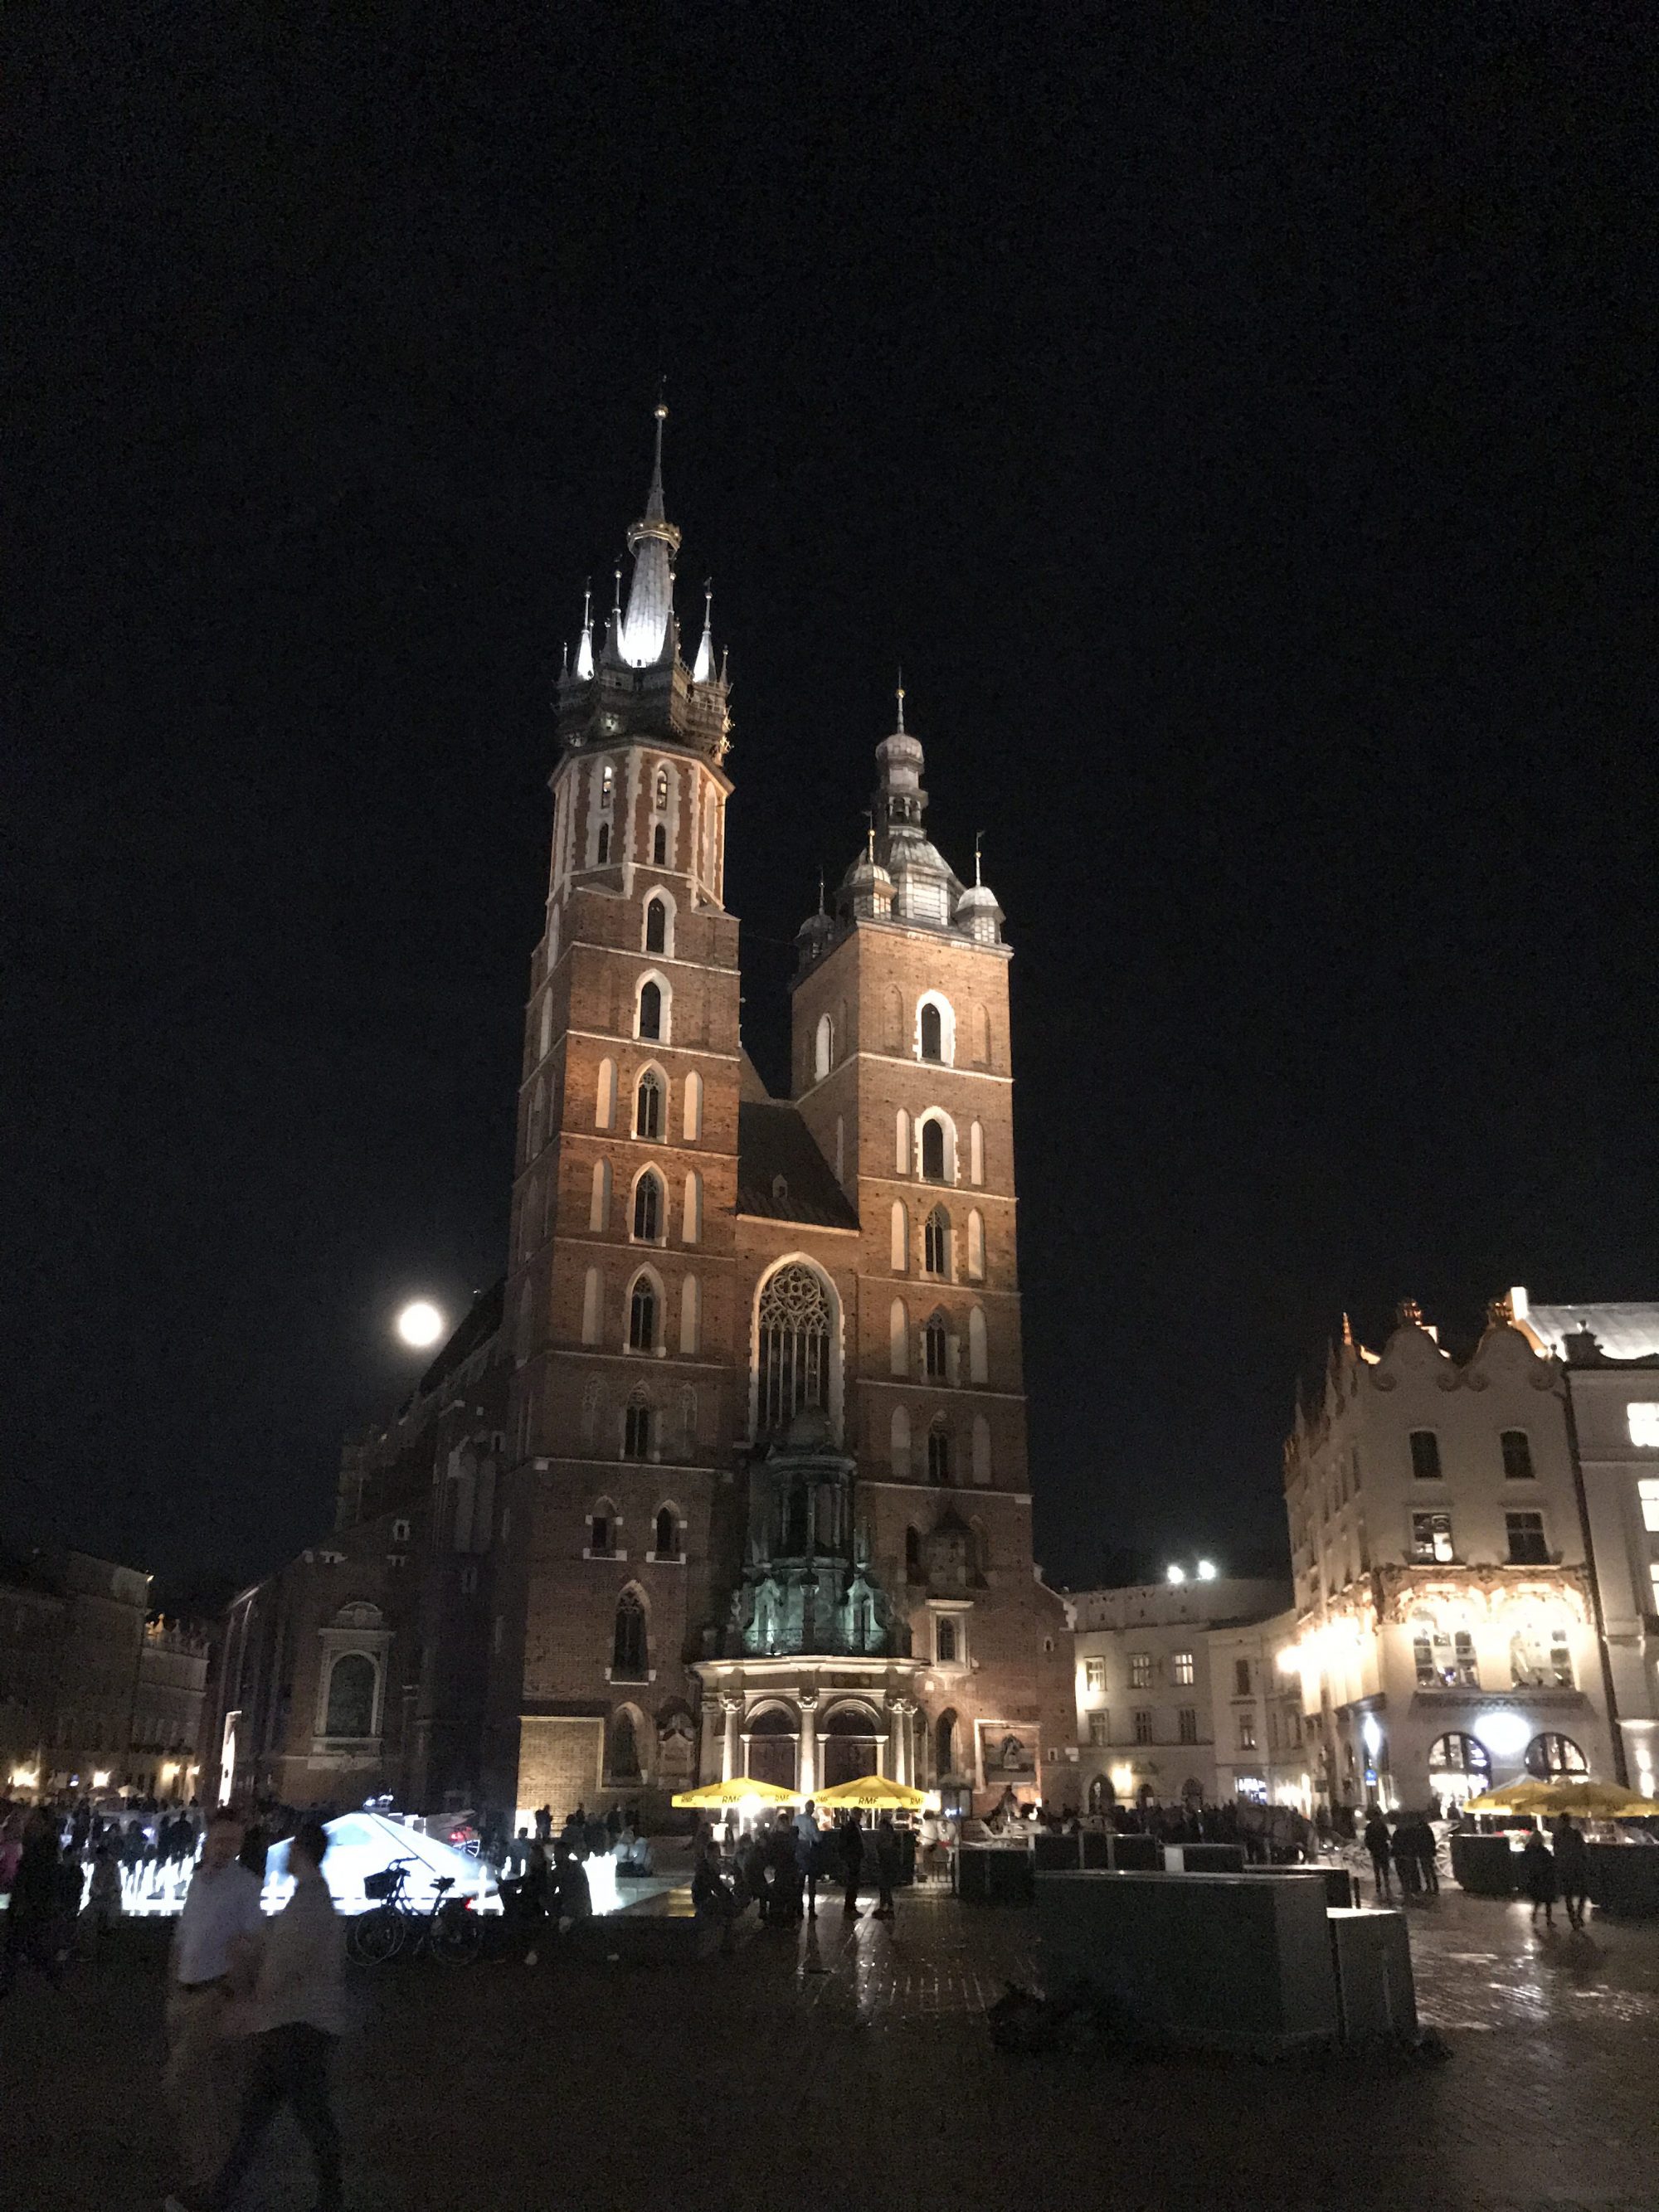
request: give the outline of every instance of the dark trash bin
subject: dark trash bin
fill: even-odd
[[[1031,1904],[1035,1898],[1035,1871],[1030,1851],[1024,1847],[963,1844],[956,1853],[957,1894],[964,1902],[999,1905]]]
[[[1507,1835],[1486,1836],[1455,1832],[1449,1839],[1452,1875],[1467,1893],[1476,1895],[1507,1898],[1515,1893],[1517,1884],[1520,1854],[1512,1850]]]

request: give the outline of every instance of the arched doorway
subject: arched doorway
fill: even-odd
[[[821,1787],[831,1787],[878,1771],[877,1717],[871,1709],[860,1704],[838,1705],[819,1729],[822,1771]]]
[[[941,1783],[957,1775],[957,1759],[959,1745],[959,1730],[958,1717],[954,1708],[948,1708],[939,1716],[934,1729],[936,1779]]]
[[[1443,1801],[1459,1803],[1486,1790],[1491,1784],[1491,1756],[1477,1738],[1462,1732],[1449,1732],[1436,1739],[1429,1751],[1429,1783],[1431,1792]]]
[[[770,1707],[757,1714],[749,1723],[750,1753],[747,1771],[752,1778],[792,1790],[795,1787],[797,1762],[797,1728],[792,1713],[781,1707]]]
[[[1524,1763],[1528,1774],[1540,1780],[1586,1777],[1589,1772],[1588,1762],[1581,1748],[1571,1738],[1554,1733],[1543,1733],[1534,1737],[1526,1750]]]

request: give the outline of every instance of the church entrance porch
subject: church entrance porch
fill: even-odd
[[[744,1773],[807,1795],[872,1773],[910,1784],[919,1769],[913,1730],[919,1724],[915,1687],[919,1662],[900,1659],[800,1656],[702,1662],[695,1668],[703,1691],[699,1780],[712,1783]]]

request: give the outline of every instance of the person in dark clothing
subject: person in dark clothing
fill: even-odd
[[[1554,1863],[1561,1895],[1571,1928],[1583,1931],[1588,1906],[1589,1848],[1581,1832],[1575,1826],[1571,1814],[1563,1813],[1556,1822],[1554,1834]]]
[[[1547,1928],[1553,1929],[1553,1906],[1560,1891],[1556,1863],[1539,1831],[1534,1830],[1522,1854],[1522,1887],[1531,1900],[1530,1924],[1535,1927],[1540,1906],[1545,1911]]]
[[[840,1852],[844,1887],[844,1914],[852,1916],[858,1911],[858,1896],[864,1856],[864,1838],[858,1814],[855,1810],[848,1813],[840,1833]]]
[[[55,1939],[60,1899],[59,1852],[57,1825],[50,1814],[37,1811],[29,1821],[11,1888],[3,1960],[0,1961],[0,1995],[10,1990],[20,1965],[27,1961],[55,1983],[60,1970]],[[79,1867],[75,1867],[78,1887]]]
[[[533,1816],[536,1838],[545,1844],[551,1840],[552,1817],[550,1805],[544,1804],[541,1808],[537,1809]]]
[[[570,1845],[562,1840],[556,1845],[552,1886],[555,1900],[552,1915],[557,1920],[568,1919],[573,1922],[592,1917],[592,1910],[590,1888],[586,1869]]]
[[[890,1816],[884,1814],[878,1825],[875,1835],[875,1851],[878,1899],[875,1917],[892,1918],[895,1913],[893,1887],[898,1877],[902,1861],[901,1845]]]
[[[1366,1821],[1364,1832],[1364,1844],[1373,1866],[1376,1900],[1387,1898],[1392,1902],[1391,1863],[1393,1846],[1388,1826],[1378,1808],[1373,1808]]]

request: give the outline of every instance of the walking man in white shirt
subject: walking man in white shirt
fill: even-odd
[[[210,2187],[228,2154],[235,2125],[245,2057],[244,2043],[226,2034],[227,2017],[234,1996],[252,1983],[262,1928],[259,1881],[237,1860],[245,1833],[240,1817],[223,1808],[209,1823],[201,1858],[191,1880],[170,1954],[166,2018],[168,2050],[163,2087],[173,2118],[185,2184],[197,2190]]]
[[[211,2188],[178,2204],[176,2212],[222,2212],[234,2201],[240,2184],[252,2166],[267,2128],[284,2102],[289,2105],[313,2152],[318,2178],[317,2212],[342,2212],[341,2138],[331,2106],[328,2077],[330,2052],[345,2022],[343,1982],[343,1928],[319,1869],[330,1842],[320,1820],[304,1820],[288,1846],[295,1887],[290,1901],[270,1924],[246,2022],[253,2038],[253,2057],[234,2146]]]

